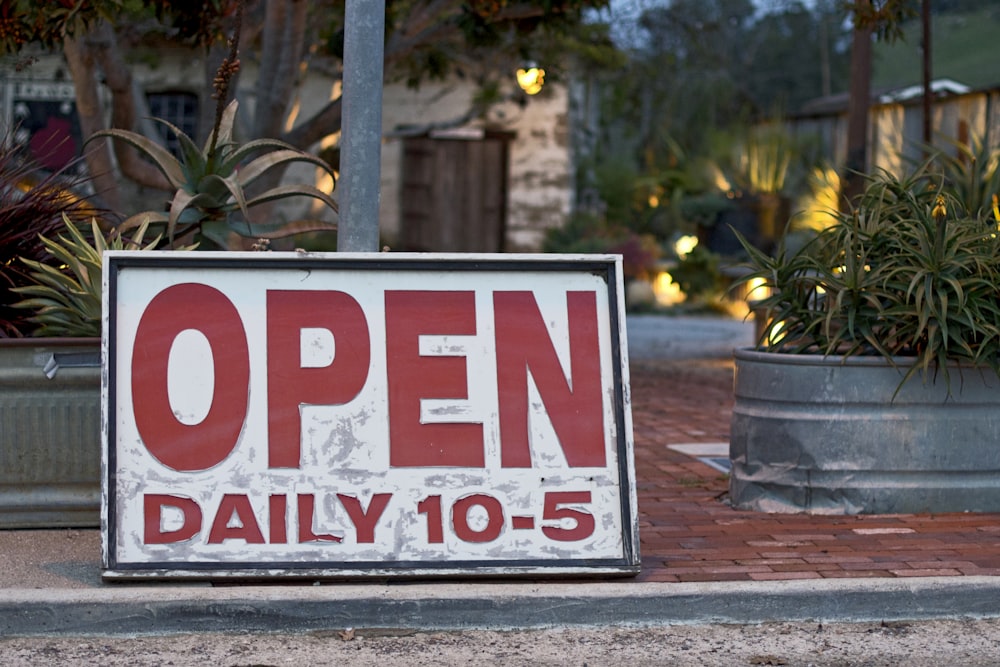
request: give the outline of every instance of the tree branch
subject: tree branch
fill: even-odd
[[[410,49],[409,45],[416,36],[438,27],[447,22],[447,17],[454,14],[461,6],[461,0],[431,0],[425,4],[414,9],[406,19],[400,22],[402,29],[393,31],[388,40],[385,49],[386,53],[397,51],[404,53]]]
[[[308,5],[307,0],[272,0],[268,5],[266,21],[264,28],[264,47],[261,56],[261,68],[257,84],[257,108],[253,125],[255,137],[278,137],[282,131],[289,99],[298,79],[298,68],[302,60],[307,27]]]
[[[329,102],[325,106],[304,122],[297,125],[283,136],[283,140],[292,145],[303,150],[307,150],[313,145],[328,136],[341,130],[342,111],[341,98],[337,97]]]
[[[74,84],[76,107],[82,135],[85,139],[104,128],[101,116],[101,107],[98,96],[98,85],[96,73],[96,65],[91,51],[79,38],[67,37],[64,41],[63,49]],[[88,171],[97,192],[104,200],[108,208],[116,211],[120,210],[121,198],[111,159],[111,149],[106,139],[98,138],[90,144],[84,155]]]
[[[132,130],[136,124],[136,111],[131,72],[120,51],[113,30],[109,24],[102,21],[89,39],[95,53],[96,59],[103,69],[107,85],[112,94],[112,126]],[[168,191],[172,189],[167,179],[154,165],[141,159],[136,151],[123,142],[112,142],[120,168],[126,176],[140,185],[152,188]]]

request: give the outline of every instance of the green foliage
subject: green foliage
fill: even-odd
[[[576,161],[582,167],[576,190],[585,195],[596,192],[604,204],[608,220],[656,237],[662,242],[714,226],[720,215],[734,204],[725,198],[725,190],[796,195],[803,188],[819,151],[815,140],[792,137],[773,124],[760,131],[749,130],[762,120],[823,94],[825,80],[835,90],[846,85],[849,75],[844,6],[839,0],[820,0],[808,8],[794,2],[774,11],[762,11],[750,0],[678,0],[651,5],[640,20],[645,42],[635,44],[624,67],[587,69],[592,85],[587,94],[599,96],[601,125],[581,152],[590,158]]]
[[[705,300],[719,294],[723,288],[723,279],[719,264],[719,256],[699,244],[683,257],[670,271],[671,277],[679,286],[689,300]]]
[[[604,218],[593,214],[579,213],[573,215],[564,227],[551,229],[543,244],[543,252],[566,253],[604,253],[621,254],[623,258],[623,270],[627,278],[650,277],[656,270],[656,266],[662,253],[656,239],[649,235],[643,235],[622,226],[609,224]]]
[[[904,380],[919,372],[926,382],[932,373],[942,372],[948,382],[948,362],[961,362],[1000,371],[1000,304],[995,296],[1000,275],[1000,243],[996,219],[979,211],[969,211],[951,189],[942,187],[931,160],[903,180],[885,173],[871,179],[855,210],[837,215],[834,223],[796,253],[781,246],[773,258],[744,242],[751,259],[750,272],[740,283],[762,278],[773,293],[758,303],[769,321],[758,347],[773,352],[882,356],[891,361],[898,356],[917,358]]]
[[[387,0],[386,5],[387,75],[417,88],[425,80],[439,80],[451,74],[470,78],[481,84],[510,77],[512,68],[522,62],[533,61],[544,64],[548,81],[558,80],[561,70],[579,53],[589,62],[614,60],[615,49],[608,38],[606,26],[585,23],[585,11],[606,7],[608,0],[547,0],[543,2],[508,2],[504,0],[476,0],[444,3],[427,0]],[[342,58],[343,40],[342,13],[328,18],[322,36],[328,53]]]
[[[543,243],[543,251],[557,253],[598,253],[605,252],[615,241],[615,237],[601,218],[593,214],[579,212],[572,215],[565,226],[550,229]]]
[[[869,28],[878,40],[891,43],[904,37],[904,25],[908,20],[919,16],[919,8],[921,0],[853,0],[852,5],[855,26]]]
[[[995,204],[994,198],[1000,191],[1000,149],[988,145],[979,137],[973,137],[970,145],[950,139],[946,141],[955,153],[941,153],[938,158],[940,173],[965,209],[972,214],[977,214],[990,211]]]
[[[638,187],[639,174],[637,169],[628,161],[619,156],[611,156],[599,162],[594,168],[593,172],[594,184],[604,204],[607,218],[611,223],[619,225],[627,225],[636,209],[640,205]]]
[[[630,133],[639,133],[637,147],[656,146],[663,137],[675,137],[689,155],[705,155],[712,132],[747,125],[772,115],[776,107],[795,111],[805,102],[825,94],[824,81],[829,82],[829,91],[843,90],[848,80],[848,53],[845,40],[844,9],[840,2],[817,2],[811,10],[795,3],[780,11],[762,13],[750,0],[678,0],[655,6],[644,13],[640,24],[647,37],[645,48],[636,51],[630,69],[611,73],[608,85],[616,88],[615,118],[620,118]]]
[[[172,246],[177,240],[198,234],[221,247],[227,247],[231,232],[249,238],[279,238],[293,234],[336,229],[334,224],[321,221],[298,221],[290,223],[251,223],[250,208],[281,199],[304,196],[318,199],[335,211],[337,206],[330,196],[313,186],[304,184],[277,186],[251,196],[246,190],[269,171],[292,162],[305,162],[323,169],[333,176],[329,166],[319,158],[277,140],[259,139],[240,145],[232,139],[238,105],[235,100],[227,106],[218,126],[202,150],[176,126],[160,120],[179,139],[182,155],[178,160],[163,146],[137,133],[116,129],[95,133],[93,137],[105,136],[128,143],[149,158],[176,189],[168,212],[150,211],[135,214],[121,224],[128,229],[147,223],[165,225],[165,233]]]
[[[683,197],[679,203],[679,210],[682,217],[691,224],[693,232],[698,228],[708,228],[715,224],[721,214],[727,211],[734,209],[736,205],[734,201],[718,191],[714,191],[692,196]]]
[[[159,236],[144,244],[147,225],[141,225],[129,240],[124,239],[118,230],[112,232],[109,239],[104,239],[96,220],[91,221],[90,239],[67,217],[63,220],[69,236],[60,234],[55,241],[41,236],[41,242],[61,266],[54,266],[22,257],[21,261],[31,269],[30,275],[35,284],[14,288],[14,292],[26,298],[13,306],[35,312],[28,320],[37,326],[36,336],[97,337],[101,336],[102,316],[102,255],[105,250],[154,249],[160,240]]]
[[[238,0],[44,0],[0,0],[0,55],[17,53],[28,44],[38,44],[47,48],[57,48],[67,35],[73,36],[83,33],[99,20],[106,19],[113,22],[155,16],[168,24],[176,36],[204,45],[216,40],[221,32],[221,23],[232,11]]]

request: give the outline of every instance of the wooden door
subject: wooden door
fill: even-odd
[[[426,137],[409,138],[404,141],[401,213],[401,237],[404,250],[451,252],[503,252],[506,227],[506,213],[509,134],[487,134],[479,138],[469,139]]]

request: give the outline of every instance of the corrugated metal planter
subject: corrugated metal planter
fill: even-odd
[[[805,512],[831,514],[957,512],[1000,512],[1000,381],[990,370],[951,368],[951,397],[942,379],[926,385],[917,377],[907,382],[893,398],[904,373],[878,358],[847,358],[736,351],[735,400],[731,428],[731,502],[736,508],[770,512]]]
[[[99,526],[101,447],[101,371],[99,339],[0,339],[0,528],[83,527]]]

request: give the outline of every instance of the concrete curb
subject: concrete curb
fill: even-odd
[[[416,630],[521,629],[563,626],[637,626],[720,623],[753,624],[774,621],[853,622],[1000,617],[1000,577],[936,577],[905,579],[869,579],[685,584],[569,583],[537,584],[407,584],[387,585],[185,587],[172,585],[92,589],[5,590],[0,601],[0,637],[51,635],[126,636],[208,632],[254,632],[291,633],[354,628],[387,628]]]

